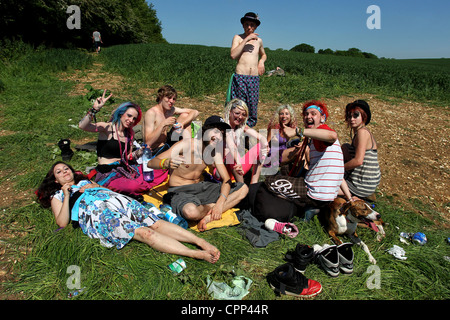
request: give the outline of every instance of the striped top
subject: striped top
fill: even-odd
[[[310,198],[321,201],[333,201],[336,197],[344,175],[344,168],[343,155],[339,140],[336,140],[332,145],[328,145],[322,141],[311,139],[310,145],[310,158],[309,169],[306,174],[305,179],[305,183],[308,189],[307,194]],[[326,125],[322,125],[317,128],[333,130]]]
[[[381,173],[378,161],[378,155],[377,150],[372,148],[366,151],[362,165],[351,170],[347,172],[345,178],[349,189],[351,193],[357,196],[362,198],[367,197],[374,193],[381,180]],[[349,148],[349,151],[351,158],[354,158],[356,149],[354,146],[352,140],[352,144]]]

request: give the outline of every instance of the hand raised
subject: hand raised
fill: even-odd
[[[107,97],[105,99],[106,92],[107,90],[105,89],[103,93],[102,97],[98,97],[95,101],[93,107],[95,110],[99,111],[110,98],[111,98],[112,94],[112,93]]]

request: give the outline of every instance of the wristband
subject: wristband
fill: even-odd
[[[159,164],[160,169],[164,169],[164,165],[167,159],[168,158],[165,158],[161,160]]]
[[[224,200],[227,200],[227,197],[222,193],[220,193],[220,196],[222,196],[226,199]]]

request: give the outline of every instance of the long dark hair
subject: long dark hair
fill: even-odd
[[[51,199],[54,194],[59,190],[63,187],[57,182],[54,173],[54,169],[56,165],[61,164],[67,165],[74,175],[74,182],[77,183],[82,180],[87,179],[87,177],[82,173],[74,170],[72,166],[62,161],[58,161],[54,163],[46,175],[44,179],[40,185],[37,191],[35,192],[37,196],[37,201],[45,208],[49,208],[51,205]]]

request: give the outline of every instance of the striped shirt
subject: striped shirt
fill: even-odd
[[[305,179],[305,183],[308,189],[307,193],[310,198],[321,201],[333,201],[336,197],[344,175],[344,168],[343,155],[339,140],[336,140],[332,145],[328,145],[322,141],[311,139],[310,145],[310,158],[309,169],[306,174]],[[326,125],[322,125],[317,128],[322,129],[333,130]]]
[[[345,178],[349,189],[351,193],[357,196],[362,198],[367,197],[374,193],[381,180],[381,173],[378,161],[378,155],[377,150],[372,148],[373,149],[366,150],[363,162],[363,164],[347,172]],[[355,148],[352,141],[352,144],[349,148],[349,152],[352,159],[355,155]]]

